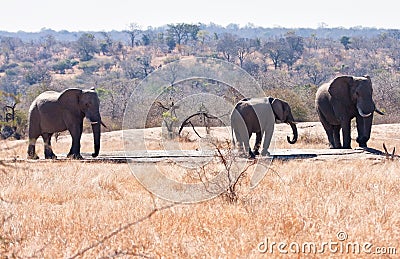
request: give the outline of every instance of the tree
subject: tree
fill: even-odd
[[[367,42],[364,36],[356,36],[358,37],[353,37],[352,36],[351,41],[350,43],[353,49],[360,50],[364,48],[366,48],[366,42]]]
[[[23,45],[23,43],[21,39],[14,37],[1,37],[0,46],[0,59],[2,55],[4,58],[4,64],[8,64],[11,58],[11,55],[14,54],[15,56],[15,53],[18,47]]]
[[[26,114],[15,108],[21,101],[21,96],[10,93],[5,92],[0,90],[0,105],[1,109],[0,118],[0,123],[1,129],[0,136],[4,139],[9,137],[13,137],[17,139],[21,138],[21,133],[23,134],[27,126],[27,121]]]
[[[150,73],[154,71],[154,69],[151,64],[151,56],[147,55],[141,55],[143,56],[139,56],[136,58],[137,70],[137,74],[139,79],[143,79],[149,75]]]
[[[181,45],[182,44],[186,44],[190,40],[197,40],[197,35],[200,29],[198,25],[182,23],[177,23],[179,24],[168,24],[168,26],[167,33],[169,38],[173,39],[176,43],[177,44]]]
[[[237,52],[236,51],[236,47],[235,45],[237,38],[235,35],[229,33],[226,33],[222,34],[217,43],[217,51],[221,53],[222,53],[223,57],[229,62],[233,62]]]
[[[57,63],[53,64],[52,69],[57,73],[61,74],[65,74],[65,70],[74,68],[72,67],[76,65],[79,63],[79,62],[75,60],[65,59],[58,61]]]
[[[89,33],[85,33],[80,36],[75,45],[76,51],[81,61],[88,61],[92,59],[94,54],[99,51],[97,45],[95,41],[95,37],[93,34]]]
[[[343,44],[343,45],[347,51],[349,48],[350,43],[351,45],[350,37],[346,36],[342,36],[340,40],[341,44]]]
[[[240,67],[243,67],[243,63],[247,56],[254,52],[259,45],[257,40],[246,38],[240,38],[235,41],[236,51],[236,56],[238,57],[239,61]]]
[[[122,120],[127,103],[134,88],[140,81],[136,79],[133,80],[129,79],[119,78],[115,73],[110,73],[104,78],[99,83],[100,87],[96,88],[96,92],[97,92],[101,102],[101,108],[104,115],[111,118],[113,122],[118,125],[111,125],[115,129],[120,129],[122,125]]]
[[[285,43],[286,41],[284,56],[282,61],[286,64],[287,64],[289,70],[291,70],[295,62],[300,59],[303,53],[304,49],[304,40],[302,37],[298,36],[293,32],[288,32],[285,36]]]
[[[47,84],[47,85],[51,83],[52,77],[49,70],[51,70],[45,65],[37,65],[33,66],[27,66],[24,73],[24,78],[26,82],[30,85],[41,83]]]
[[[275,70],[281,67],[281,65],[283,62],[284,57],[285,53],[285,40],[284,38],[280,38],[278,39],[272,40],[265,43],[261,50],[264,55],[266,58],[270,58],[273,63],[274,67]]]
[[[210,36],[210,32],[206,30],[200,30],[197,35],[198,40],[200,44],[199,49],[204,52],[206,48],[212,48],[213,46],[212,41],[212,37]]]
[[[130,44],[132,48],[135,46],[135,39],[141,32],[141,26],[136,23],[130,23],[128,29],[123,31],[128,34],[130,38]]]
[[[142,41],[144,46],[146,46],[150,45],[151,41],[150,35],[148,34],[143,34],[142,37]]]
[[[319,37],[318,39],[317,34],[313,33],[312,35],[311,33],[311,36],[305,39],[305,44],[307,48],[317,50],[319,47]]]
[[[151,73],[154,69],[151,64],[151,57],[147,55],[142,55],[139,53],[134,53],[128,57],[127,60],[121,63],[121,67],[125,73],[126,77],[130,79],[138,78],[139,79],[143,79]]]
[[[14,52],[18,47],[23,45],[23,43],[21,39],[17,37],[2,37],[1,40],[1,45],[9,50],[9,51]]]
[[[169,36],[166,39],[166,43],[168,47],[169,52],[170,51],[174,50],[174,47],[175,49],[177,43],[176,43],[175,39]]]
[[[206,30],[199,30],[197,34],[197,38],[198,38],[201,44],[202,45],[203,45],[210,39],[210,35],[208,31]]]
[[[110,51],[113,45],[113,41],[111,35],[108,33],[103,31],[101,33],[104,38],[104,39],[100,44],[100,49],[103,54],[104,55],[108,54]]]
[[[334,75],[333,66],[330,66],[330,65],[327,61],[315,56],[307,56],[302,63],[302,64],[297,67],[298,70],[303,77],[305,77],[307,83],[310,83],[314,85],[319,85],[324,82],[325,82],[331,77]]]

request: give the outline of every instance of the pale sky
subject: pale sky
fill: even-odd
[[[0,0],[1,7],[0,20],[0,30],[7,31],[39,31],[44,28],[56,30],[81,31],[106,31],[127,29],[130,23],[137,23],[144,29],[150,26],[156,27],[172,23],[213,23],[224,26],[233,23],[243,26],[249,23],[259,26],[268,27],[305,28],[316,28],[324,24],[328,27],[343,27],[347,28],[359,26],[392,29],[400,29],[400,19],[396,1],[390,0],[333,0],[329,1],[317,0],[293,0],[289,1],[281,0],[204,0],[200,1],[180,0],[70,0],[63,1],[53,0]]]

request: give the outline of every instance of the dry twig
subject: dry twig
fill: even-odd
[[[88,251],[100,245],[114,236],[127,229],[144,221],[149,219],[156,213],[171,208],[177,204],[173,203],[162,207],[160,208],[154,208],[150,213],[134,222],[128,223],[116,229],[102,238],[95,242],[85,248],[82,249],[75,254],[68,258],[78,258],[76,257],[81,256],[84,254]],[[136,255],[143,256],[145,255],[139,254]]]
[[[395,156],[395,154],[396,148],[394,147],[391,154],[389,153],[387,148],[384,142],[383,145],[383,146],[385,153],[386,158],[393,160]]]

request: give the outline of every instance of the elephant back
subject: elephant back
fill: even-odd
[[[60,93],[55,91],[46,91],[37,96],[37,97],[32,104],[32,105],[36,105],[39,107],[43,106],[45,104],[50,102],[53,103],[57,102],[58,99],[60,95]]]

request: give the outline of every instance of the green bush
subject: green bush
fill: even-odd
[[[74,68],[72,67],[76,65],[79,63],[79,62],[75,60],[65,59],[55,63],[52,67],[52,69],[56,72],[60,74],[65,74],[65,70]]]

